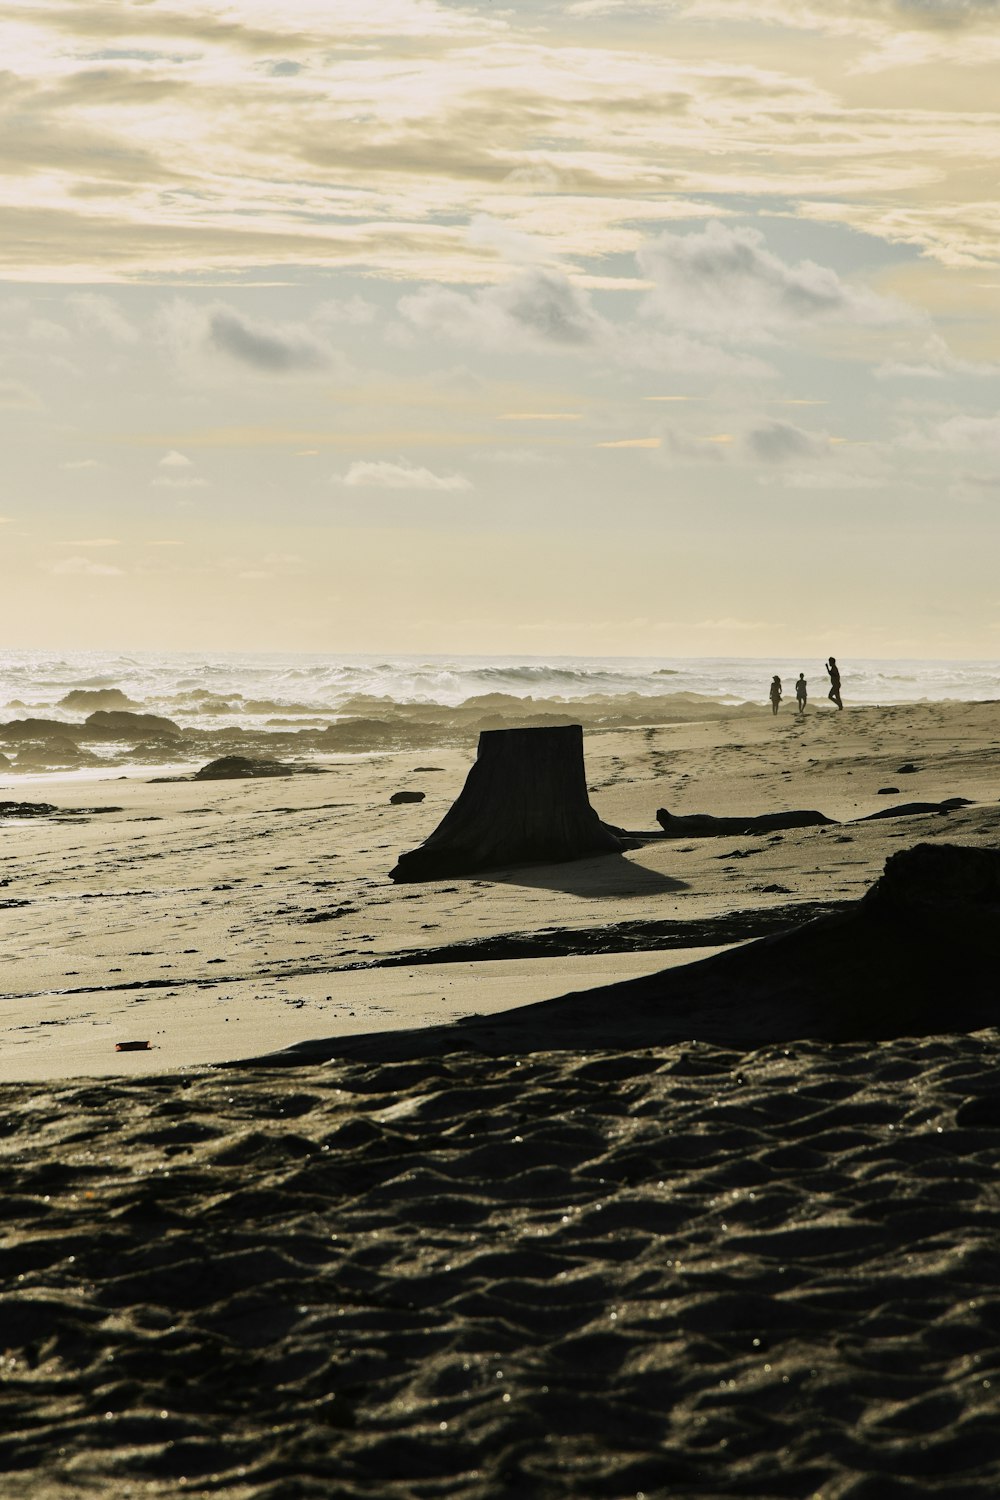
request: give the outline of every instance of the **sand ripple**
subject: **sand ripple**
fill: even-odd
[[[5,1086],[0,1093],[0,1166],[6,1228],[0,1256],[0,1489],[5,1496],[433,1497],[704,1495],[862,1497],[995,1495],[1000,1487],[1000,1290],[1000,1101],[994,1032],[968,1037],[843,1046],[802,1043],[741,1054],[704,1044],[622,1053],[368,1063],[56,1087]]]

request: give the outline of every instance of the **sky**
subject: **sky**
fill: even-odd
[[[424,0],[6,0],[0,25],[0,646],[46,648],[670,655],[1000,656],[1000,95],[1000,0]]]

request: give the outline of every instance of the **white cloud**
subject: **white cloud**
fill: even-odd
[[[34,318],[28,323],[27,334],[29,340],[35,343],[52,346],[57,345],[65,345],[71,341],[71,336],[69,332],[63,325],[46,318]]]
[[[334,476],[338,482],[350,487],[361,487],[453,492],[470,490],[473,486],[466,477],[459,474],[439,475],[425,468],[415,466],[405,461],[394,463],[383,461],[355,461],[344,476]]]
[[[1000,452],[1000,415],[982,417],[964,413],[960,413],[928,424],[922,429],[912,429],[904,433],[897,446],[918,448],[950,452]]]
[[[62,469],[68,471],[83,471],[97,469],[104,467],[99,461],[91,458],[75,460],[68,460],[63,462],[58,466]]]
[[[831,466],[820,470],[789,470],[782,473],[780,482],[784,488],[795,490],[822,490],[853,491],[886,489],[886,480],[872,475],[839,470]]]
[[[1000,368],[996,363],[970,360],[956,356],[943,338],[932,331],[917,344],[909,346],[881,363],[873,372],[880,379],[900,378],[939,379],[954,375],[994,376]]]
[[[884,325],[914,320],[914,313],[903,305],[845,283],[834,270],[810,260],[788,263],[767,248],[763,235],[756,228],[731,226],[715,219],[699,230],[684,234],[665,231],[639,251],[638,258],[643,271],[655,284],[648,306],[669,324],[726,340],[769,341],[797,330],[835,323]]]
[[[326,299],[316,308],[315,321],[322,324],[332,326],[362,326],[371,324],[376,318],[378,310],[375,304],[355,295],[345,299]]]
[[[36,410],[40,408],[41,402],[40,398],[36,392],[18,381],[4,379],[0,379],[0,408],[4,408],[16,410]]]
[[[188,468],[193,466],[192,460],[183,454],[176,450],[170,450],[165,455],[160,458],[159,463],[160,467],[175,468]]]
[[[100,333],[123,345],[135,344],[139,337],[138,331],[109,295],[85,292],[67,297],[67,304],[81,330],[90,333]]]
[[[545,261],[551,254],[549,247],[538,237],[513,228],[508,224],[488,214],[477,214],[472,218],[468,231],[468,242],[475,247],[484,247],[493,251],[507,262],[516,265],[530,265]]]
[[[151,482],[151,486],[160,488],[176,490],[188,490],[208,487],[209,481],[202,476],[172,475],[165,474],[155,477]]]
[[[85,577],[122,576],[123,570],[112,565],[99,563],[90,558],[76,556],[58,560],[49,564],[40,565],[53,576],[78,576]]]

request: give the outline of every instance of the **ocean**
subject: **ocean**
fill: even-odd
[[[826,697],[827,681],[822,662],[730,657],[704,658],[655,658],[319,654],[66,652],[0,650],[0,721],[36,716],[76,723],[90,710],[87,699],[66,699],[73,693],[118,689],[137,711],[165,716],[183,728],[213,729],[278,727],[282,723],[329,722],[378,710],[378,704],[421,704],[455,707],[489,695],[570,705],[590,699],[658,698],[683,695],[687,718],[699,698],[712,705],[767,702],[768,685],[775,671],[782,677],[788,698],[800,669],[805,671],[813,699]],[[844,704],[887,704],[927,700],[986,700],[1000,697],[1000,660],[845,659],[841,663]]]

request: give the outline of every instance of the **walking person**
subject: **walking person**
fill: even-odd
[[[804,677],[804,675],[801,671],[795,685],[795,691],[797,702],[797,707],[799,715],[804,714],[806,708],[807,698],[807,681]]]
[[[830,689],[828,693],[828,698],[835,703],[838,709],[843,709],[840,690],[841,686],[841,675],[835,659],[832,655],[826,664],[826,670],[830,680]]]
[[[779,676],[775,674],[770,685],[769,695],[772,707],[773,715],[777,714],[782,695],[782,684]]]

